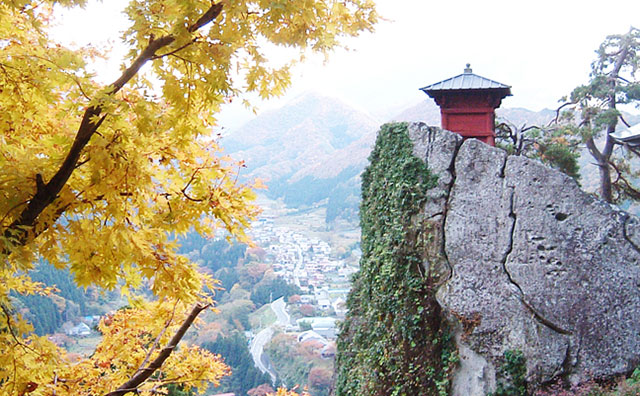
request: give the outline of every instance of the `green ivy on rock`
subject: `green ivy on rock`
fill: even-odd
[[[360,212],[362,232],[362,256],[359,272],[355,275],[347,303],[349,311],[341,327],[336,364],[337,375],[335,392],[336,396],[351,395],[444,395],[448,394],[450,374],[457,362],[457,356],[435,297],[438,278],[429,268],[441,257],[427,257],[427,246],[432,237],[428,221],[420,217],[421,210],[427,199],[427,191],[435,186],[436,179],[429,171],[424,162],[413,155],[406,122],[382,125],[373,151],[369,158],[370,164],[362,175],[362,200]]]
[[[490,396],[527,396],[526,367],[526,363],[523,352],[518,350],[506,350],[504,353],[504,362],[498,370],[496,391],[490,394]]]

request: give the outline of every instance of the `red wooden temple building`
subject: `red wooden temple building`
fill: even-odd
[[[511,96],[511,87],[475,74],[468,63],[462,74],[422,88],[420,89],[435,100],[440,107],[442,128],[458,133],[465,138],[475,138],[493,146],[495,142],[495,109],[499,107],[502,99],[507,96]]]

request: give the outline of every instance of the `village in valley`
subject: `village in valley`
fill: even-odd
[[[357,265],[360,252],[358,243],[353,243],[350,251],[343,248],[339,254],[327,240],[332,231],[313,232],[314,228],[326,227],[318,213],[312,212],[301,216],[284,216],[275,209],[272,202],[270,206],[263,206],[264,212],[252,227],[251,234],[256,244],[267,252],[266,260],[271,266],[276,276],[300,288],[302,294],[289,299],[289,305],[306,306],[313,307],[314,316],[305,316],[310,311],[303,309],[294,309],[303,315],[294,315],[284,330],[288,332],[302,331],[309,328],[318,335],[327,340],[335,340],[337,330],[337,321],[344,318],[346,311],[346,298],[351,286],[351,277],[358,269]],[[290,218],[297,226],[281,222],[282,218]]]

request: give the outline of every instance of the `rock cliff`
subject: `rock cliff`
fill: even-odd
[[[437,186],[429,191],[422,215],[435,230],[436,244],[441,248],[443,281],[439,283],[436,294],[443,313],[452,327],[460,361],[453,375],[451,395],[484,395],[495,390],[505,351],[521,351],[524,357],[527,381],[533,388],[558,379],[573,383],[627,373],[640,363],[640,224],[638,219],[583,192],[573,180],[565,175],[527,158],[507,155],[504,151],[473,140],[462,141],[458,135],[415,122],[407,127],[414,154],[425,162],[430,171],[438,176]]]

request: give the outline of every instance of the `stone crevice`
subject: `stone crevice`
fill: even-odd
[[[508,235],[508,247],[503,257],[501,262],[503,270],[507,277],[510,283],[514,286],[517,291],[517,297],[530,312],[539,323],[560,334],[567,335],[572,335],[571,331],[565,329],[546,318],[541,314],[526,300],[526,296],[521,287],[514,279],[507,267],[507,261],[513,249],[514,236],[516,228],[517,218],[515,210],[515,203],[516,195],[513,187],[508,187],[511,188],[510,201],[509,218],[512,219],[510,231]]]
[[[571,354],[572,348],[571,339],[569,339],[569,342],[566,347],[564,356],[563,360],[557,367],[549,378],[541,382],[541,386],[547,386],[559,383],[557,379],[561,378],[566,380],[567,376],[571,373],[571,368],[574,366],[571,362]]]
[[[445,212],[439,212],[435,213],[426,218],[426,220],[431,220],[438,217],[439,216],[444,216],[445,214]]]
[[[561,371],[557,375],[564,376],[568,375],[571,371],[572,366],[571,361],[571,356],[572,344],[571,339],[570,337],[566,350],[565,358],[564,359],[561,366]]]
[[[516,226],[517,218],[514,207],[515,207],[515,192],[513,187],[509,187],[511,191],[509,198],[509,212],[508,216],[511,220],[510,230],[507,236],[508,238],[508,246],[502,258],[501,262],[502,268],[507,277],[509,281],[518,291],[518,297],[523,301],[524,293],[519,284],[513,280],[511,273],[508,270],[506,264],[511,253],[513,249],[514,237]],[[506,164],[506,158],[505,161]]]
[[[445,282],[452,279],[453,275],[453,269],[446,252],[446,225],[448,212],[450,204],[451,194],[457,178],[455,164],[460,149],[464,141],[457,141],[453,153],[451,162],[449,165],[448,170],[451,176],[451,181],[446,188],[445,193],[445,201],[443,206],[441,226],[441,245],[440,250],[443,256],[445,263],[449,270],[449,275]]]
[[[640,247],[629,237],[627,228],[628,224],[632,217],[625,213],[624,212],[624,217],[623,224],[622,228],[623,236],[625,239],[632,247],[636,252],[640,253]]]
[[[507,162],[510,156],[508,155],[507,154],[504,158],[504,160],[501,168],[499,173],[499,177],[503,179],[507,178],[506,177],[506,170]]]

